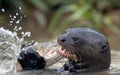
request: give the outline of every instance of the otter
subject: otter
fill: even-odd
[[[63,66],[60,70],[61,71],[78,72],[86,72],[103,71],[109,69],[110,64],[111,60],[111,56],[109,44],[105,36],[100,33],[96,32],[96,31],[89,28],[71,28],[66,30],[65,33],[60,35],[57,40],[59,45],[62,47],[57,50],[57,51],[61,57],[68,58],[68,60]],[[24,52],[24,51],[21,52],[19,58],[18,57],[18,61],[22,66],[22,68],[38,69],[44,68],[47,62],[49,61],[45,61],[43,55],[42,57],[40,53],[39,52],[39,56],[34,49],[29,49]],[[32,57],[31,57],[27,55],[32,55]],[[24,66],[24,64],[27,64],[27,66]],[[27,58],[27,62],[26,60],[25,58]],[[32,62],[35,61],[34,63]],[[33,65],[36,64],[38,65]],[[25,56],[26,55],[28,56]],[[38,66],[39,65],[41,66]]]
[[[63,66],[63,70],[67,70],[71,72],[83,72],[98,71],[102,71],[108,69],[110,65],[111,60],[111,56],[110,49],[107,39],[101,34],[97,32],[96,31],[89,28],[70,28],[72,29],[67,29],[65,33],[58,37],[58,42],[60,46],[61,44],[61,50],[59,50],[59,53],[63,56],[69,59],[67,63]],[[74,58],[74,60],[72,59],[70,58]]]

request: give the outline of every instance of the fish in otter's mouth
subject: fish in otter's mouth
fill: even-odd
[[[76,62],[78,61],[77,55],[73,52],[71,52],[71,51],[67,49],[67,50],[62,47],[60,47],[62,48],[58,50],[58,53],[62,56],[66,58],[70,59]]]

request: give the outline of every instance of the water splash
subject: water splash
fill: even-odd
[[[16,13],[13,15],[10,14],[9,16],[10,18],[9,25],[13,26],[11,25],[15,24],[20,24],[21,21],[22,23],[23,16],[20,16],[19,13]]]
[[[0,28],[0,74],[3,74],[7,72],[15,71],[15,67],[16,59],[20,51],[20,46],[21,42],[20,42],[18,37],[16,36],[17,34],[12,32],[8,30],[3,29],[5,28]]]
[[[21,44],[24,40],[24,37],[28,36],[29,38],[31,33],[29,32],[22,32],[22,35],[24,35],[20,38],[18,37],[16,32],[12,32],[8,30],[3,29],[5,28],[0,28],[0,74],[2,74],[10,72],[16,72],[16,64],[15,66],[17,58],[21,50],[20,51]],[[17,28],[21,30],[22,28],[21,27]]]
[[[31,35],[31,33],[29,32],[21,32],[22,36],[22,39],[21,37],[20,42],[24,41],[24,37],[27,37],[25,36],[30,37]]]
[[[18,30],[19,31],[22,30],[22,27],[19,25],[22,21],[24,17],[27,17],[24,15],[20,15],[20,13],[16,12],[18,13],[12,14],[11,13],[8,17],[10,18],[9,23],[8,25],[13,26],[14,26],[14,27],[13,31],[15,32],[12,32],[3,28],[0,28],[0,75],[3,74],[11,72],[16,72],[16,61],[19,54],[21,50],[20,51],[21,44],[24,40],[24,36],[25,38],[26,36],[30,37],[31,33],[29,32],[21,32],[22,36],[20,39],[17,35]],[[5,12],[5,9],[3,8],[0,10],[3,12]],[[22,8],[21,7],[17,8],[22,11]]]

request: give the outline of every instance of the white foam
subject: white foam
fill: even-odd
[[[24,35],[23,33],[22,38],[19,38],[17,35],[16,29],[17,30],[22,30],[22,27],[15,26],[14,31],[15,32],[12,32],[3,28],[4,27],[0,28],[0,75],[3,74],[10,72],[16,72],[16,68],[15,70],[16,66],[15,64],[17,60],[17,58],[21,50],[20,49],[21,46],[20,46],[23,41],[24,41],[24,37],[28,36],[29,38],[31,33],[29,32],[24,32]]]

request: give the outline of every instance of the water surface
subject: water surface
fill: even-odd
[[[64,61],[65,60],[61,61],[60,61],[56,64],[46,69],[38,70],[33,70],[18,72],[16,72],[16,58],[18,57],[20,50],[20,45],[23,40],[23,38],[25,37],[19,38],[17,37],[17,33],[14,33],[8,30],[3,29],[5,28],[0,28],[0,75],[119,75],[120,73],[120,51],[115,50],[111,50],[111,57],[112,57],[110,69],[107,71],[98,72],[86,73],[70,73],[66,71],[67,72],[59,72],[52,69],[56,69],[56,68],[58,69],[63,65]],[[25,33],[24,37],[25,35],[26,35]]]

